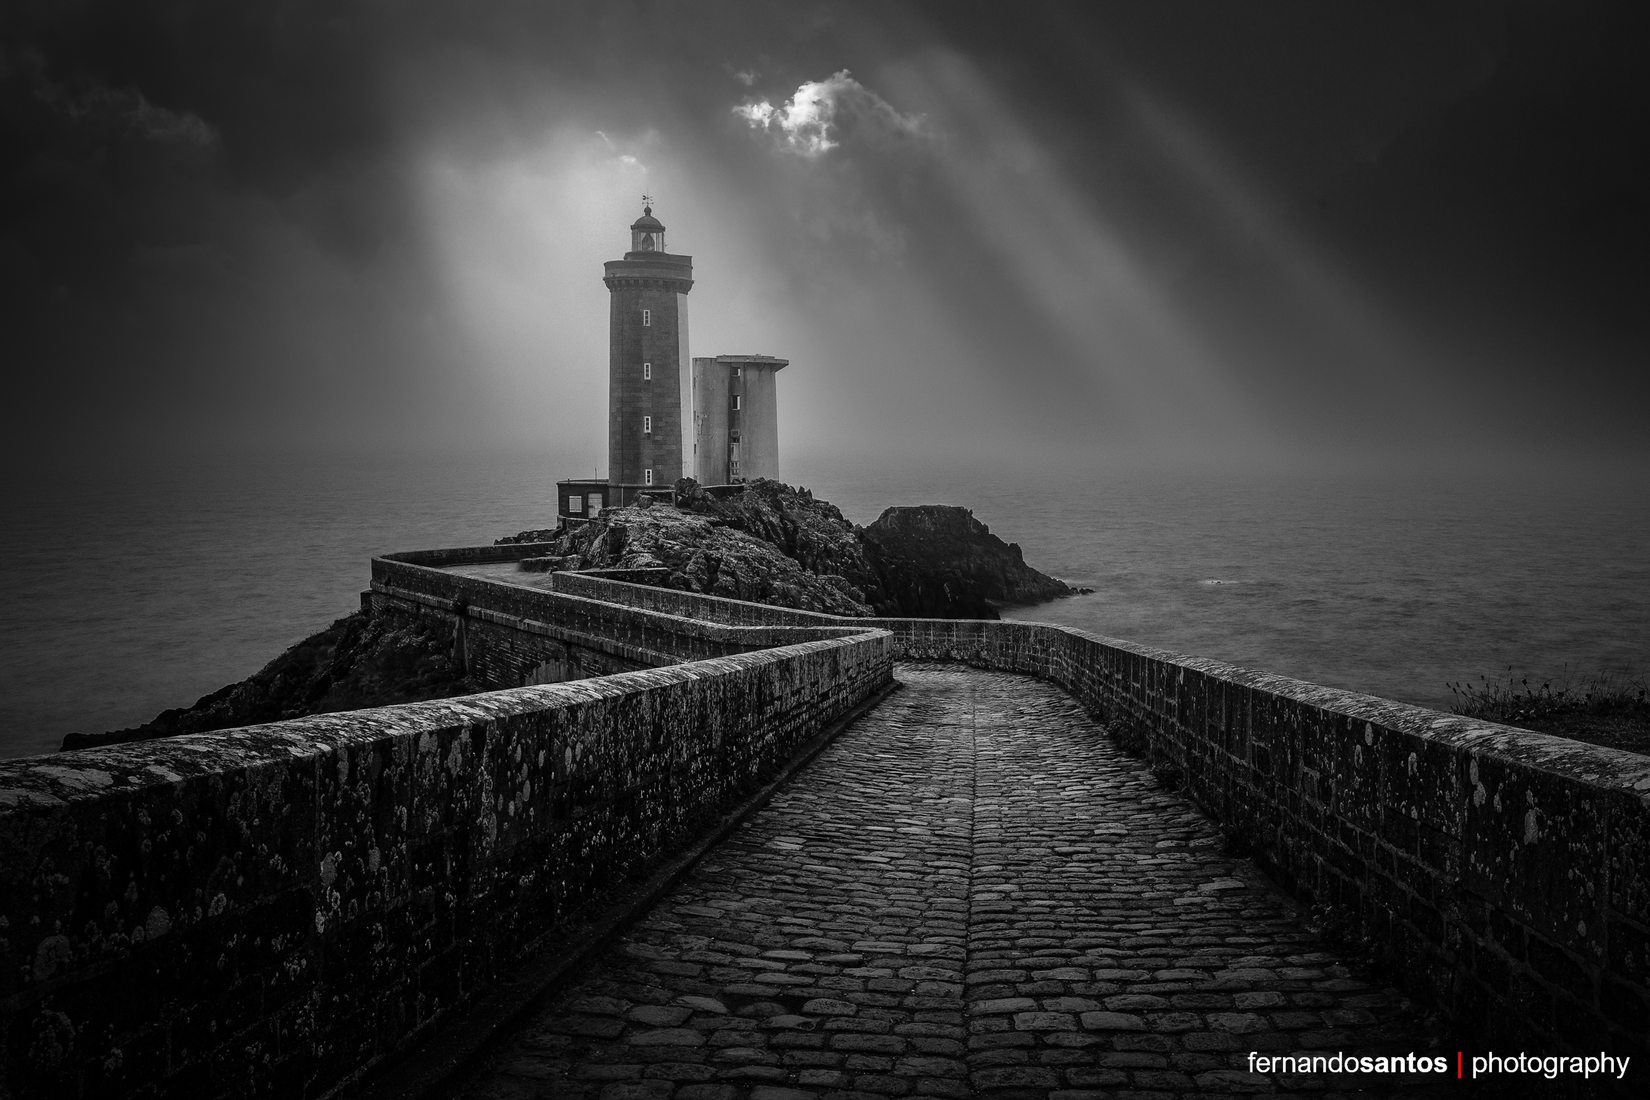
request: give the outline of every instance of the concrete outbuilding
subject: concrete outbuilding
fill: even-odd
[[[724,355],[692,359],[695,478],[703,485],[732,484],[760,478],[779,479],[776,383],[777,372],[789,364],[788,360],[765,355]]]

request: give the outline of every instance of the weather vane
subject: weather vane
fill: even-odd
[[[653,201],[654,201],[652,197],[643,193],[642,198],[644,205],[650,207]]]

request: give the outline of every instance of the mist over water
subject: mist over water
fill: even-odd
[[[1536,675],[1650,671],[1650,496],[1639,482],[1456,474],[1249,472],[1095,463],[1086,468],[915,456],[896,462],[845,453],[786,455],[784,474],[864,525],[890,504],[966,504],[1003,539],[1020,543],[1031,565],[1096,592],[1009,613],[1412,702],[1447,706],[1446,681],[1499,673],[1507,666]],[[373,553],[479,543],[553,521],[554,480],[584,474],[580,457],[519,453],[251,456],[109,462],[7,487],[12,514],[0,537],[11,583],[0,639],[0,756],[54,751],[64,733],[131,726],[253,673],[288,646],[356,608]]]
[[[556,465],[539,456],[516,454],[291,455],[141,457],[61,469],[40,480],[8,486],[13,521],[0,530],[0,544],[12,583],[0,646],[0,755],[52,751],[66,732],[123,728],[254,673],[288,646],[357,608],[372,555],[402,549],[486,542],[541,520],[553,523],[553,504],[535,509],[529,501],[553,502]]]
[[[1105,635],[1415,703],[1447,708],[1452,697],[1444,682],[1500,676],[1507,667],[1541,677],[1609,671],[1638,677],[1650,669],[1650,502],[1641,472],[1558,476],[1524,468],[1442,473],[1420,466],[1334,469],[1304,463],[1295,470],[1093,464],[1070,480],[988,467],[913,466],[879,476],[840,476],[820,463],[820,492],[858,523],[871,522],[882,501],[964,503],[1000,537],[1020,544],[1030,564],[1095,593],[1005,613],[1008,617],[1065,624]]]

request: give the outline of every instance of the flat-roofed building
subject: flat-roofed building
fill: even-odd
[[[790,361],[766,355],[723,355],[692,359],[692,402],[694,425],[694,476],[703,485],[731,484],[761,478],[779,479],[776,383],[776,373]]]

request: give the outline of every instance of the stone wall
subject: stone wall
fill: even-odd
[[[309,718],[245,729],[0,762],[0,1096],[325,1096],[391,1054],[555,934],[556,923],[598,890],[695,834],[778,769],[798,748],[891,682],[891,642],[883,632],[847,636],[581,682]]]
[[[599,675],[759,650],[800,641],[848,636],[866,628],[855,621],[801,612],[745,616],[742,622],[705,621],[670,611],[681,604],[670,591],[603,578],[570,580],[575,574],[549,574],[555,590],[454,574],[440,565],[475,563],[452,550],[384,556],[372,562],[372,589],[364,595],[364,605],[439,616],[454,621],[467,671],[489,687],[504,688],[554,676],[545,666],[564,668],[568,675]],[[526,545],[482,548],[497,555],[483,561],[509,561],[532,556],[540,547]],[[643,596],[631,604],[602,599],[601,595],[639,593]]]
[[[555,592],[440,572],[435,561],[507,561],[543,551],[526,545],[375,560],[372,600],[402,601],[487,638],[570,630],[672,663],[719,645],[732,655],[591,680],[0,763],[0,1095],[325,1095],[394,1051],[536,946],[605,879],[651,859],[761,780],[802,743],[887,683],[894,657],[958,661],[1041,676],[1066,688],[1167,781],[1181,787],[1334,932],[1384,958],[1411,990],[1496,1049],[1650,1055],[1650,759],[1040,624],[959,620],[844,620],[585,576],[555,574]]]
[[[1060,684],[1170,782],[1179,786],[1336,935],[1384,960],[1412,994],[1442,1010],[1464,1032],[1504,1050],[1599,1052],[1650,1058],[1650,758],[1044,625],[1012,622],[872,620],[893,633],[899,656],[960,661],[1035,674]]]
[[[817,612],[779,607],[635,583],[627,583],[610,569],[552,573],[550,581],[553,590],[560,593],[676,616],[701,622],[740,626],[839,626],[845,623],[858,623],[867,620],[852,620]]]
[[[1334,934],[1382,959],[1417,997],[1440,1008],[1466,1031],[1507,1050],[1612,1052],[1650,1059],[1650,758],[1173,653],[1066,628],[1017,621],[846,619],[890,631],[898,657],[955,661],[1034,675],[1062,685],[1167,781],[1181,787]],[[557,583],[591,597],[720,622],[819,621],[825,616],[574,575],[558,575]]]

